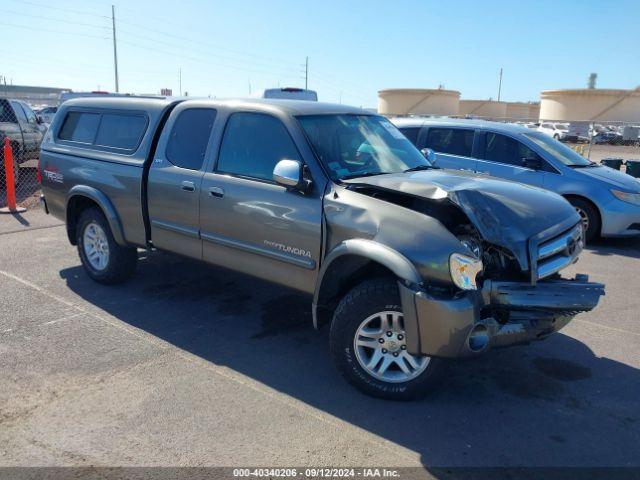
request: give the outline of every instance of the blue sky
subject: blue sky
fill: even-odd
[[[303,63],[309,56],[309,87],[318,91],[320,99],[370,107],[377,105],[377,91],[386,88],[414,87],[435,88],[439,85],[462,91],[462,98],[496,98],[499,67],[504,67],[502,99],[512,101],[538,100],[540,90],[585,87],[589,72],[597,72],[599,88],[633,88],[640,85],[640,1],[546,1],[403,1],[187,0],[169,2],[146,0],[115,0],[121,92],[156,93],[165,86],[178,92],[178,72],[181,68],[183,90],[194,96],[246,96],[249,91],[276,86],[303,86]],[[114,90],[110,1],[48,0],[2,0],[3,25],[0,29],[0,74],[12,79],[14,84],[58,86],[81,90]]]

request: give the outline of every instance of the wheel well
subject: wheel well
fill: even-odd
[[[375,278],[389,277],[396,278],[395,274],[389,269],[380,263],[358,255],[344,255],[332,263],[326,271],[322,279],[317,300],[317,328],[330,322],[334,311],[342,297],[350,290],[363,281]]]
[[[579,195],[571,194],[567,194],[562,196],[569,201],[573,198],[574,199],[578,199],[587,203],[591,205],[598,216],[598,220],[600,229],[602,228],[602,216],[600,211],[597,205],[586,197]],[[600,234],[600,230],[596,233]]]
[[[66,214],[66,223],[67,233],[69,240],[72,245],[76,245],[77,243],[76,239],[77,235],[76,228],[77,230],[77,222],[82,212],[88,208],[94,207],[101,211],[100,207],[94,200],[82,195],[77,195],[68,200]]]

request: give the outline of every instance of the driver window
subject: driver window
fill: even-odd
[[[523,159],[539,159],[538,154],[522,143],[510,137],[492,132],[487,132],[486,139],[485,160],[516,166],[523,166]]]
[[[282,122],[273,116],[259,113],[250,113],[241,112],[232,114],[228,121],[223,138],[216,170],[223,173],[228,173],[251,178],[273,181],[273,170],[279,161],[285,159],[302,161],[300,157],[294,143]]]

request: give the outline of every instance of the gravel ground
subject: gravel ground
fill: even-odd
[[[365,397],[345,384],[329,361],[327,332],[312,329],[309,298],[260,281],[165,254],[143,255],[136,276],[123,286],[107,287],[92,283],[82,271],[75,249],[68,243],[64,228],[35,210],[19,218],[0,216],[0,378],[0,466],[419,466],[439,477],[438,466],[640,466],[640,350],[640,276],[640,240],[601,241],[590,247],[570,273],[584,272],[607,285],[607,293],[596,310],[579,316],[561,333],[534,345],[497,351],[476,359],[455,363],[440,389],[422,402],[394,403]]]

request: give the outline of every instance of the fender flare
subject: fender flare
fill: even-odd
[[[106,195],[96,188],[85,185],[76,185],[70,189],[67,195],[66,206],[66,216],[67,230],[69,223],[69,204],[72,199],[79,196],[85,197],[95,202],[100,207],[108,222],[112,232],[114,239],[119,246],[127,246],[120,220],[116,210],[112,203]]]
[[[358,256],[378,263],[389,269],[392,272],[402,281],[411,285],[417,285],[421,284],[422,280],[415,266],[403,255],[397,251],[387,246],[372,240],[364,239],[350,239],[342,242],[332,249],[330,253],[325,257],[319,272],[313,299],[312,309],[313,323],[315,328],[319,328],[318,315],[319,301],[324,279],[326,273],[334,262],[345,255]]]

